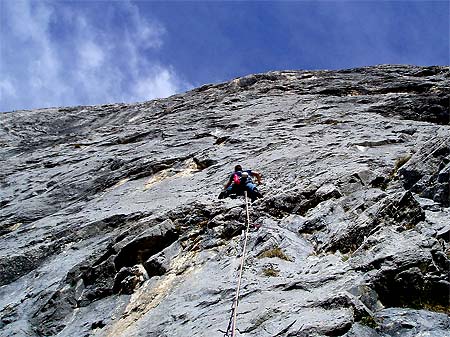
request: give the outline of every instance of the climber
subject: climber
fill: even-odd
[[[251,177],[255,177],[258,183],[261,184],[261,175],[259,172],[250,170],[243,170],[241,165],[236,165],[234,171],[231,175],[228,181],[224,186],[224,190],[219,194],[219,199],[223,199],[230,196],[234,196],[243,195],[246,190],[248,195],[252,202],[259,198],[262,198],[262,196],[253,182]]]

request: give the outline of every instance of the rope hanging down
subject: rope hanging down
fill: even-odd
[[[233,302],[231,315],[228,327],[225,336],[230,337],[235,337],[236,326],[237,308],[239,301],[239,296],[244,264],[245,259],[249,228],[250,221],[249,218],[249,209],[248,205],[247,192],[244,192],[245,197],[246,211],[246,221],[247,223],[245,235],[243,250],[241,257],[240,268],[235,298]]]

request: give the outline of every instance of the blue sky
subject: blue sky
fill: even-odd
[[[76,1],[0,0],[0,111],[49,107],[142,101],[169,96],[208,83],[216,83],[253,73],[290,69],[339,69],[381,64],[449,65],[449,1],[204,1]]]

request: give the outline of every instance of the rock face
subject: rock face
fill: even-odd
[[[343,336],[374,337],[399,336],[450,336],[449,310],[450,224],[449,174],[450,170],[449,73],[445,67],[380,66],[340,71],[284,71],[253,75],[217,85],[207,85],[183,94],[144,103],[18,111],[1,115],[0,126],[0,286],[0,336],[221,336],[226,331],[235,294],[246,213],[243,199],[216,199],[235,163],[262,172],[264,183],[258,187],[264,196],[250,206],[251,223],[260,225],[250,231],[237,318],[238,336]]]

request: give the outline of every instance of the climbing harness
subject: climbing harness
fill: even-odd
[[[246,229],[243,249],[241,257],[240,267],[237,285],[235,298],[232,305],[231,313],[229,322],[227,330],[224,336],[227,337],[235,337],[236,326],[237,308],[239,301],[239,296],[242,277],[243,271],[243,267],[245,259],[249,228],[250,221],[249,220],[249,211],[247,195],[247,191],[244,192],[245,197],[246,211]]]

